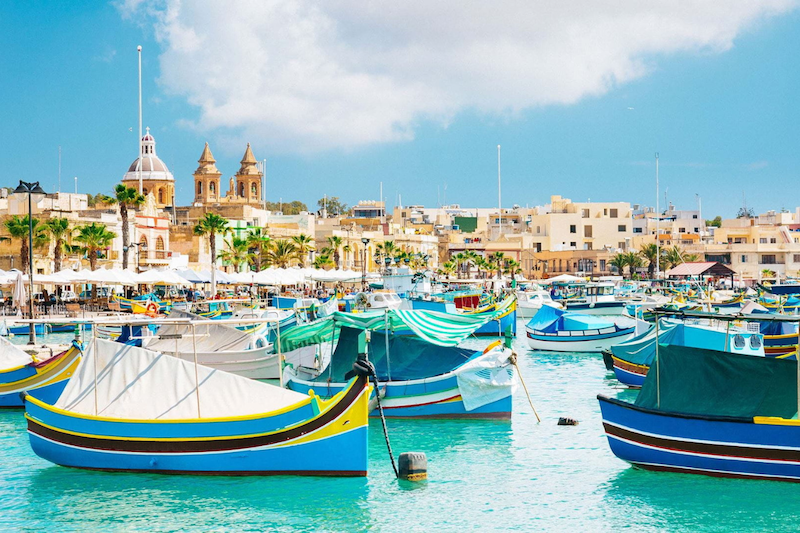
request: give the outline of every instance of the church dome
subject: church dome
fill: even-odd
[[[164,162],[156,155],[155,142],[154,138],[150,133],[149,128],[147,128],[147,132],[142,138],[142,156],[133,161],[123,178],[123,182],[128,181],[139,181],[139,166],[141,161],[141,180],[146,181],[158,180],[161,181],[174,181],[174,177]]]

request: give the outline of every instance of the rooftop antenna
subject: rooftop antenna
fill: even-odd
[[[138,107],[139,129],[138,166],[137,164],[138,182],[139,184],[138,191],[141,195],[143,190],[142,173],[142,152],[143,148],[142,143],[142,80],[141,71],[142,73],[141,61],[141,55],[142,47],[140,44],[137,48],[138,56]],[[216,267],[213,264],[212,269]]]

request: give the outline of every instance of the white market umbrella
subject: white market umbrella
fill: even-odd
[[[21,310],[23,305],[27,302],[25,288],[22,272],[18,272],[14,283],[14,287],[12,296],[13,300],[13,306],[19,310]]]

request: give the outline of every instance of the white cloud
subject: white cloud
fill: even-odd
[[[245,1],[230,2],[165,0],[156,7],[130,0],[117,4],[124,16],[146,8],[162,48],[160,82],[167,92],[186,97],[200,112],[193,125],[201,130],[222,132],[233,138],[269,143],[272,150],[313,151],[413,139],[415,124],[428,119],[444,125],[463,110],[512,117],[519,111],[538,106],[573,103],[589,95],[597,95],[651,72],[659,55],[681,52],[719,53],[731,48],[735,37],[763,19],[797,8],[797,0],[647,1],[642,0],[546,2],[503,0],[470,3],[437,1],[369,2],[345,0]]]

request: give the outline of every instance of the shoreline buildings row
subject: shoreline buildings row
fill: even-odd
[[[528,208],[469,208],[453,205],[432,208],[418,205],[398,206],[388,213],[383,201],[361,201],[345,215],[328,215],[325,210],[288,215],[265,209],[263,169],[248,143],[236,173],[228,180],[226,192],[222,191],[222,174],[207,142],[194,173],[194,201],[188,206],[175,206],[175,178],[156,152],[156,140],[148,131],[142,139],[142,157],[134,160],[120,182],[138,190],[140,184],[146,199],[131,218],[132,265],[140,270],[163,267],[208,269],[212,265],[207,239],[193,234],[194,225],[209,211],[228,218],[233,234],[242,236],[252,228],[264,228],[273,240],[309,235],[317,251],[329,246],[334,236],[341,268],[371,272],[386,268],[375,256],[385,241],[417,257],[426,257],[429,268],[436,269],[456,255],[468,253],[486,257],[499,253],[517,262],[523,276],[533,279],[566,273],[598,276],[618,273],[611,263],[615,254],[636,251],[657,241],[664,248],[678,246],[684,253],[728,265],[740,280],[754,282],[767,278],[800,276],[800,207],[794,213],[771,211],[763,214],[719,221],[718,227],[707,225],[699,210],[678,210],[671,204],[659,214],[652,208],[624,202],[575,202],[554,194],[547,205]],[[98,221],[118,235],[97,263],[102,266],[120,266],[122,258],[122,224],[118,206],[101,202],[90,207],[87,194],[53,193],[34,205],[33,216],[40,218],[65,217],[75,226]],[[0,269],[20,268],[19,242],[13,239],[0,241]],[[27,202],[6,194],[0,198],[0,221],[27,213]],[[35,273],[52,273],[52,243],[35,252]],[[85,268],[89,262],[78,253],[66,258],[65,267]],[[216,250],[225,250],[225,236],[217,236]],[[233,267],[218,258],[218,267],[231,271]],[[310,265],[316,252],[310,251],[304,261]],[[9,237],[6,228],[0,225],[0,236]]]

